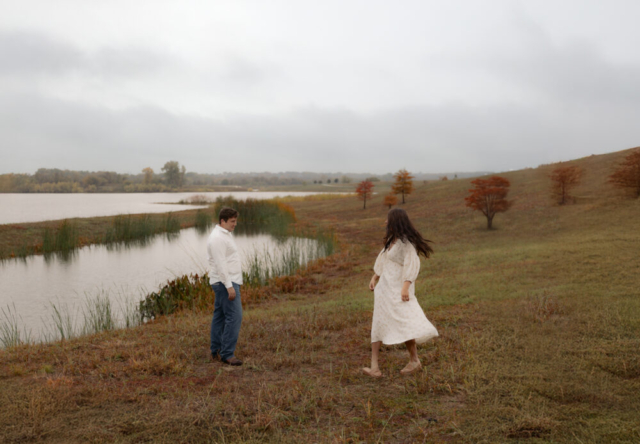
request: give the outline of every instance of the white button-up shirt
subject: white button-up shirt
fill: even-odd
[[[241,260],[238,249],[236,245],[231,232],[223,228],[217,224],[208,239],[207,246],[209,269],[209,278],[211,283],[221,282],[228,288],[232,287],[232,282],[242,286],[242,279]]]

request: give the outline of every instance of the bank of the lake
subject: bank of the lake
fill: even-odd
[[[91,245],[122,241],[169,232],[176,232],[182,229],[206,225],[215,222],[216,200],[209,206],[196,206],[197,209],[147,214],[128,214],[98,217],[73,218],[40,222],[7,224],[0,225],[0,259],[25,257],[29,255],[71,250]],[[327,194],[303,194],[290,196],[276,197],[278,202],[284,203],[302,199],[313,199],[320,200],[335,197]],[[247,198],[257,202],[271,199],[254,199],[252,194],[242,194],[218,196],[218,202],[226,201],[230,198],[239,202],[245,202]],[[244,222],[252,223],[255,221],[247,220],[245,213]],[[274,195],[267,194],[272,200]],[[262,223],[259,218],[255,223]],[[338,197],[348,197],[343,195]]]
[[[243,262],[245,288],[251,290],[245,296],[245,303],[266,295],[262,289],[273,277],[291,275],[310,261],[332,254],[336,248],[334,235],[311,224],[297,223],[293,208],[279,200],[234,199],[218,198],[210,207],[185,214],[182,223],[173,212],[162,215],[137,215],[117,216],[103,227],[104,234],[98,234],[93,245],[78,246],[78,222],[65,220],[54,230],[45,231],[44,239],[53,238],[56,243],[73,239],[69,248],[47,254],[0,261],[0,344],[11,345],[27,342],[69,338],[81,332],[97,332],[96,328],[63,328],[74,332],[61,332],[61,317],[69,325],[72,318],[87,325],[88,314],[99,308],[103,319],[99,322],[106,330],[124,324],[129,325],[138,302],[146,295],[151,295],[154,303],[145,305],[141,318],[173,312],[174,300],[181,301],[181,294],[163,290],[156,294],[154,290],[181,275],[203,276],[206,272],[206,242],[219,210],[223,206],[233,207],[241,213],[241,220],[234,233]],[[200,300],[209,301],[211,295],[199,295]],[[313,195],[314,199],[327,198]],[[190,292],[188,284],[184,290]]]

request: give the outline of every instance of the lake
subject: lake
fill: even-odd
[[[188,193],[132,193],[98,194],[77,193],[73,194],[40,194],[18,193],[0,194],[0,224],[10,224],[35,222],[73,218],[80,218],[106,216],[125,214],[159,213],[201,208],[202,206],[169,204],[185,200],[195,195],[203,195],[212,201],[221,196],[232,196],[238,200],[250,198],[259,199],[267,199],[286,196],[302,196],[320,194],[312,192],[190,192]]]
[[[159,235],[142,244],[109,246],[105,245],[94,245],[79,249],[66,258],[60,255],[42,256],[31,256],[24,259],[13,259],[0,262],[0,309],[11,310],[19,316],[19,325],[31,331],[33,340],[41,340],[51,333],[51,328],[47,329],[46,325],[51,324],[52,304],[80,319],[87,299],[102,295],[108,297],[117,312],[126,306],[130,307],[151,291],[155,291],[169,280],[177,276],[193,273],[201,274],[207,270],[206,243],[211,230],[204,232],[191,228],[172,235]],[[296,239],[279,240],[268,234],[235,236],[241,255],[245,258],[253,252],[270,249]],[[305,245],[310,246],[315,241],[304,239]],[[0,323],[3,316],[0,312]]]

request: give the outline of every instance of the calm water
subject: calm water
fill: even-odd
[[[126,214],[157,213],[192,209],[201,207],[189,205],[161,204],[176,202],[187,199],[195,195],[204,195],[213,200],[219,196],[232,196],[239,200],[248,198],[263,199],[286,196],[304,196],[318,193],[308,192],[220,192],[194,193],[136,193],[102,194],[0,194],[0,224],[24,223],[80,217],[93,217]]]
[[[194,229],[186,229],[171,237],[160,235],[150,240],[146,245],[122,246],[117,247],[101,245],[82,248],[66,259],[56,255],[46,258],[42,256],[32,256],[22,260],[0,261],[0,308],[15,307],[15,311],[21,319],[20,324],[31,330],[33,339],[41,339],[46,331],[45,324],[51,321],[51,303],[64,307],[73,314],[78,315],[87,298],[102,294],[108,295],[114,304],[115,310],[119,310],[123,303],[139,300],[150,291],[154,291],[174,277],[192,273],[202,273],[206,271],[206,242],[210,231],[201,233]],[[261,251],[276,244],[276,239],[269,235],[244,236],[234,236],[242,255],[257,250]]]

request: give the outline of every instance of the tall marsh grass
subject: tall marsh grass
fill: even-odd
[[[107,294],[101,293],[92,298],[88,298],[85,303],[85,306],[83,310],[84,326],[82,332],[84,334],[92,334],[115,329],[117,325],[115,320],[111,302]]]
[[[14,305],[4,308],[0,308],[0,345],[4,348],[10,348],[25,344],[31,343],[31,331],[20,327],[21,319],[17,313]]]
[[[250,255],[246,256],[243,266],[243,284],[252,287],[259,287],[267,285],[272,278],[292,275],[312,261],[331,255],[335,251],[336,245],[335,233],[330,232],[317,232],[314,237],[309,238],[295,237],[284,240],[273,249],[254,250]]]
[[[42,252],[46,254],[58,251],[59,252],[66,252],[75,249],[78,245],[79,236],[77,225],[72,223],[65,219],[59,225],[56,229],[46,228],[43,234]]]
[[[175,233],[179,231],[181,227],[178,217],[172,213],[167,213],[161,220],[149,214],[139,215],[122,215],[116,216],[113,220],[112,226],[107,230],[103,241],[108,244],[119,242],[127,243],[144,241],[160,233]]]
[[[291,206],[277,200],[261,200],[249,198],[245,200],[237,200],[230,196],[224,197],[220,196],[216,200],[213,213],[217,215],[222,207],[229,207],[233,208],[239,212],[239,223],[235,230],[239,233],[250,233],[265,232],[276,235],[285,235],[290,225],[296,221],[295,212]]]
[[[0,308],[0,348],[8,348],[38,342],[50,342],[70,339],[84,335],[88,335],[110,330],[135,327],[142,323],[137,300],[121,293],[119,304],[114,304],[113,299],[107,291],[101,291],[94,295],[86,295],[83,305],[73,306],[60,302],[50,302],[50,319],[43,319],[43,329],[37,338],[33,336],[31,330],[21,326],[22,320],[16,311],[15,306]]]
[[[199,232],[203,232],[207,230],[213,223],[213,216],[210,211],[202,210],[198,210],[196,214],[195,221],[195,227]]]
[[[69,310],[68,306],[64,305],[57,305],[52,302],[50,303],[51,313],[51,323],[48,325],[49,329],[53,331],[53,336],[61,340],[67,340],[76,336],[75,320]]]

